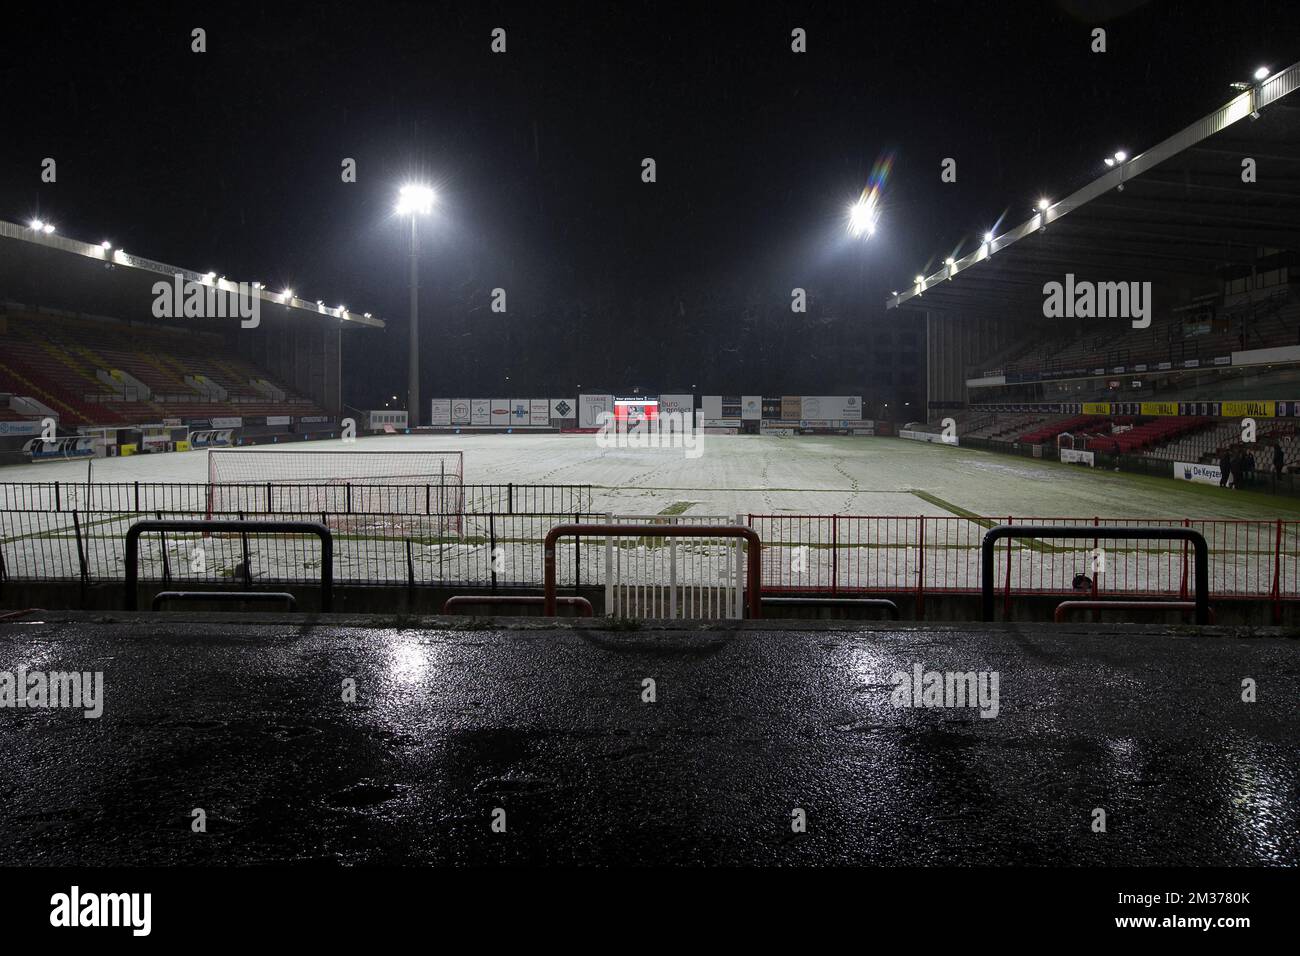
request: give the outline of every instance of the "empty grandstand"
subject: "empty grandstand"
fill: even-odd
[[[1112,158],[1097,178],[1063,199],[1039,199],[1030,218],[1010,229],[971,240],[970,251],[888,299],[886,308],[924,312],[928,339],[928,420],[909,427],[934,429],[951,418],[962,442],[1054,458],[1060,448],[1102,455],[1119,467],[1183,477],[1178,463],[1213,463],[1239,443],[1269,445],[1256,454],[1274,472],[1272,445],[1280,445],[1285,472],[1299,464],[1292,423],[1300,413],[1300,159],[1288,145],[1300,140],[1300,118],[1288,98],[1300,84],[1300,64],[1249,83],[1227,105],[1141,153]],[[1147,290],[1146,312],[1107,317],[1057,317],[1047,304],[1053,285],[1119,292]],[[1254,176],[1256,156],[1267,168]]]
[[[224,278],[183,269],[100,245],[89,244],[14,223],[0,222],[0,424],[0,461],[13,462],[33,457],[27,443],[38,434],[47,438],[94,434],[97,442],[82,449],[85,454],[117,454],[185,447],[196,431],[220,443],[279,441],[334,435],[342,412],[341,337],[347,330],[383,327],[375,318],[304,301],[288,291],[274,294],[258,283],[246,288],[258,307],[257,322],[243,323],[236,317],[156,318],[158,286],[186,281],[234,295],[241,288]]]

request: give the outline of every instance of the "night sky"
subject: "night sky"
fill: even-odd
[[[1021,222],[1037,195],[1060,197],[1099,173],[1101,158],[1119,148],[1138,153],[1223,103],[1258,64],[1281,68],[1300,58],[1297,3],[1063,2],[773,4],[701,9],[686,4],[394,4],[375,2],[290,5],[25,5],[8,11],[0,70],[0,217],[19,222],[38,214],[72,237],[279,288],[385,318],[387,332],[357,332],[344,339],[349,402],[370,408],[405,386],[407,227],[391,213],[398,185],[416,177],[436,184],[442,202],[424,226],[422,315],[424,396],[571,395],[573,388],[754,394],[861,392],[870,402],[920,400],[919,382],[894,362],[899,330],[921,319],[883,310],[888,291],[937,265],[999,220]],[[878,159],[893,155],[879,231],[869,242],[848,240],[844,216]],[[812,297],[807,316],[790,313],[790,290],[799,285]],[[1108,53],[1090,53],[1090,30],[1108,29]],[[57,158],[58,183],[40,183],[40,160]],[[190,29],[206,28],[208,53],[190,53]],[[942,158],[958,159],[958,183],[940,183]],[[808,53],[791,53],[791,29],[807,29]],[[340,181],[342,158],[358,160],[358,183]],[[490,312],[490,291],[506,288],[508,313]],[[641,182],[641,159],[655,157],[659,181]],[[507,29],[507,53],[492,54],[490,32]]]

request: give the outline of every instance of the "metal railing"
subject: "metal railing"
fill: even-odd
[[[929,595],[979,593],[981,586],[981,544],[984,533],[997,524],[1024,526],[1073,525],[1077,538],[1005,542],[995,551],[995,581],[1004,593],[1087,598],[1190,598],[1193,570],[1191,546],[1184,540],[1143,540],[1106,535],[1104,568],[1096,574],[1092,564],[1101,539],[1092,532],[1135,524],[1132,518],[814,515],[746,515],[737,522],[756,531],[763,543],[762,588],[768,595],[885,596],[912,595],[920,608]],[[544,580],[544,538],[555,524],[605,523],[612,516],[582,511],[540,514],[475,514],[414,516],[246,513],[244,521],[287,520],[320,522],[334,531],[334,580],[352,585],[540,587]],[[0,581],[114,582],[124,579],[126,529],[141,519],[202,518],[203,510],[0,510]],[[1282,602],[1300,599],[1300,520],[1142,519],[1142,527],[1196,530],[1207,542],[1210,593],[1215,598],[1269,600],[1279,615]],[[257,586],[312,581],[322,560],[312,538],[258,535],[246,556],[239,535],[215,534],[208,541],[206,566],[194,570],[180,540],[171,536],[141,543],[139,577],[179,588],[203,587],[245,577]],[[641,576],[677,574],[681,584],[735,586],[739,576],[722,581],[733,542],[724,542],[710,553],[671,555],[677,540],[664,538],[662,522],[686,523],[687,515],[642,520],[654,529],[650,534],[622,533],[626,544],[612,552],[581,539],[562,542],[556,553],[558,579],[565,586],[601,586],[630,570]]]
[[[97,512],[148,514],[155,512],[224,515],[257,514],[318,514],[333,515],[381,514],[414,515],[461,514],[572,514],[592,510],[592,485],[478,484],[467,485],[451,482],[400,485],[358,482],[302,483],[267,482],[211,485],[206,483],[100,482],[53,481],[49,482],[0,482],[0,512],[42,513]]]
[[[224,532],[237,534],[241,540],[246,563],[250,555],[248,540],[249,535],[314,535],[320,543],[319,580],[321,610],[328,613],[332,608],[333,582],[333,537],[329,529],[321,524],[303,521],[265,521],[253,522],[222,520],[145,520],[134,523],[127,531],[125,537],[125,558],[126,610],[136,610],[138,598],[139,538],[144,533],[171,533],[202,536],[205,541],[212,535]],[[249,575],[245,562],[244,578],[247,583]],[[202,552],[206,556],[206,543]]]
[[[1001,525],[987,530],[981,545],[981,585],[982,617],[987,623],[994,620],[995,596],[995,550],[998,540],[1020,539],[1173,540],[1190,543],[1193,548],[1195,622],[1200,625],[1209,624],[1209,591],[1208,546],[1206,540],[1199,532],[1186,528],[1169,528],[1129,526],[1107,527]]]

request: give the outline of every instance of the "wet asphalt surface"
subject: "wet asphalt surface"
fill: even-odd
[[[917,864],[1292,865],[1300,864],[1300,640],[1272,632],[1085,625],[968,627],[828,624],[690,630],[453,626],[436,619],[399,629],[240,615],[115,616],[116,623],[60,612],[0,625],[0,670],[103,670],[106,702],[99,720],[68,710],[0,709],[0,836],[9,864]],[[893,672],[926,669],[999,673],[998,717],[984,720],[976,709],[895,708]],[[1257,681],[1258,702],[1242,703],[1241,681]],[[192,832],[192,809],[206,811],[207,833]],[[791,832],[794,809],[806,812],[807,833]],[[655,680],[655,703],[642,702],[644,678]],[[1106,833],[1093,832],[1094,808],[1106,812]],[[495,808],[505,810],[505,833],[491,829]],[[347,679],[356,682],[356,702],[342,699]]]

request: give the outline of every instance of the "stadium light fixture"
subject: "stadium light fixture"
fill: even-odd
[[[1253,74],[1256,81],[1262,81],[1270,75],[1270,69],[1264,66],[1260,66]]]
[[[873,200],[869,197],[863,197],[850,205],[848,212],[848,232],[855,237],[859,237],[863,235],[870,236],[874,234],[876,227],[876,215]]]
[[[1050,206],[1049,200],[1045,198],[1040,198],[1037,203],[1036,207],[1038,211],[1043,212],[1047,210]]]
[[[408,426],[412,428],[418,426],[420,404],[419,395],[419,340],[418,317],[418,221],[420,216],[429,214],[436,199],[435,191],[430,186],[419,184],[408,184],[400,188],[396,211],[399,216],[409,215],[411,220],[410,247],[410,277],[409,282],[410,308],[408,356]]]
[[[290,288],[285,288],[282,293],[282,297],[286,302],[293,298],[294,294],[293,290]]]
[[[106,252],[112,250],[112,245],[109,241],[105,240],[100,243],[100,248]]]
[[[203,277],[203,281],[208,282],[213,282],[216,278],[216,273],[213,271],[208,271]]]
[[[436,199],[436,195],[433,189],[425,185],[409,184],[402,187],[399,191],[399,197],[396,209],[397,215],[429,214]]]
[[[55,232],[55,228],[54,224],[50,223],[45,223],[43,226],[43,230],[44,234],[51,234]]]
[[[994,239],[994,235],[992,231],[986,231],[984,235],[983,240],[984,244],[987,245],[992,243]]]
[[[45,223],[38,218],[29,221],[29,226],[33,231],[40,232],[43,230]]]

